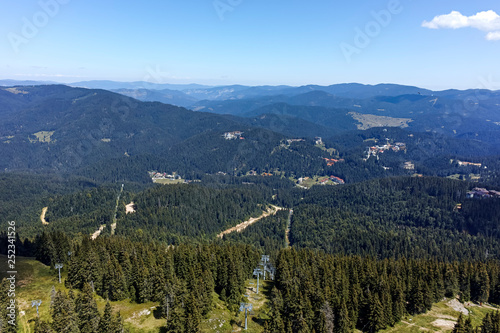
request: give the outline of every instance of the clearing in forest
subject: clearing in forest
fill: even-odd
[[[360,130],[365,130],[369,129],[373,127],[398,127],[403,128],[408,127],[408,123],[414,121],[410,118],[399,118],[384,116],[380,116],[368,114],[362,114],[354,112],[349,112],[349,114],[353,119],[358,121],[357,128]]]
[[[104,224],[100,226],[100,228],[91,235],[91,239],[94,240],[99,236],[106,226],[105,224]]]
[[[134,208],[134,203],[133,201],[131,202],[127,205],[125,206],[126,210],[126,214],[136,213],[134,212],[136,212]]]
[[[240,232],[247,228],[249,226],[257,222],[263,218],[267,217],[271,215],[274,215],[280,210],[284,208],[272,205],[270,207],[258,217],[254,218],[250,218],[250,219],[224,231],[217,235],[218,238],[222,238],[225,235],[234,232]]]
[[[40,216],[41,221],[43,225],[48,225],[49,223],[45,220],[45,216],[48,209],[48,207],[44,207],[42,210],[42,212]]]

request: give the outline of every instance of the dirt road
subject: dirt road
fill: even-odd
[[[268,216],[276,214],[279,210],[283,209],[283,208],[276,206],[273,205],[266,210],[268,211],[263,212],[261,216],[254,218],[250,218],[250,219],[224,231],[217,235],[218,238],[222,238],[225,235],[234,232],[240,232],[245,229],[249,226]]]
[[[41,221],[43,225],[48,225],[49,223],[45,220],[45,216],[48,209],[48,207],[44,207],[42,210],[42,212],[40,216]]]

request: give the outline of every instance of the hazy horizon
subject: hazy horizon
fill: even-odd
[[[340,3],[323,0],[311,4],[302,2],[225,0],[198,1],[194,4],[154,1],[146,4],[129,1],[101,3],[94,0],[83,2],[67,0],[31,0],[9,4],[0,15],[2,60],[1,71],[4,78],[23,80],[47,80],[65,83],[90,80],[145,81],[156,83],[220,85],[328,85],[346,82],[358,82],[364,84],[391,83],[416,86],[434,90],[481,88],[500,90],[500,68],[496,65],[500,49],[500,3],[492,0],[473,2],[442,1],[437,3],[426,0],[417,3],[406,0],[364,1],[353,3]]]

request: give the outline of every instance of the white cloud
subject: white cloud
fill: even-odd
[[[466,16],[457,11],[453,11],[449,14],[436,16],[429,22],[425,20],[422,24],[423,27],[433,29],[448,28],[455,29],[469,27],[488,32],[486,36],[486,40],[500,40],[500,16],[494,10],[490,10],[486,11],[483,11],[471,16]]]
[[[486,35],[486,39],[489,40],[500,40],[500,31],[495,31],[497,32],[490,32]]]

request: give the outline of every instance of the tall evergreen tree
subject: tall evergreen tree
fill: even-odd
[[[77,315],[75,311],[75,305],[72,299],[67,296],[64,292],[58,291],[55,295],[53,301],[51,305],[52,328],[55,332],[76,333],[80,332],[78,325],[78,319]]]
[[[85,283],[83,288],[76,298],[75,307],[78,317],[78,325],[81,333],[98,333],[100,317],[94,297],[92,291],[92,289],[89,283]]]
[[[34,332],[37,333],[53,333],[56,331],[53,331],[49,323],[46,322],[41,320],[37,317],[35,320]]]
[[[112,319],[112,309],[110,304],[109,301],[107,301],[104,310],[103,315],[99,323],[99,332],[102,333],[111,333]]]
[[[110,333],[124,333],[125,331],[124,326],[123,319],[121,316],[120,312],[117,312],[115,316],[113,316],[110,327]]]
[[[271,292],[270,302],[269,307],[270,305],[270,319],[266,323],[266,332],[285,333],[285,328],[281,313],[283,306],[283,299],[280,291],[274,286]]]
[[[199,306],[196,301],[195,294],[194,296],[192,292],[187,298],[186,307],[186,333],[195,333],[199,332],[199,328],[201,321],[201,315],[200,311]]]
[[[463,333],[464,327],[464,323],[462,313],[460,313],[456,323],[452,331],[452,333]]]
[[[369,302],[371,303],[369,317],[369,332],[376,332],[386,327],[385,319],[385,315],[383,311],[383,307],[380,301],[378,294],[374,293],[372,300]]]

